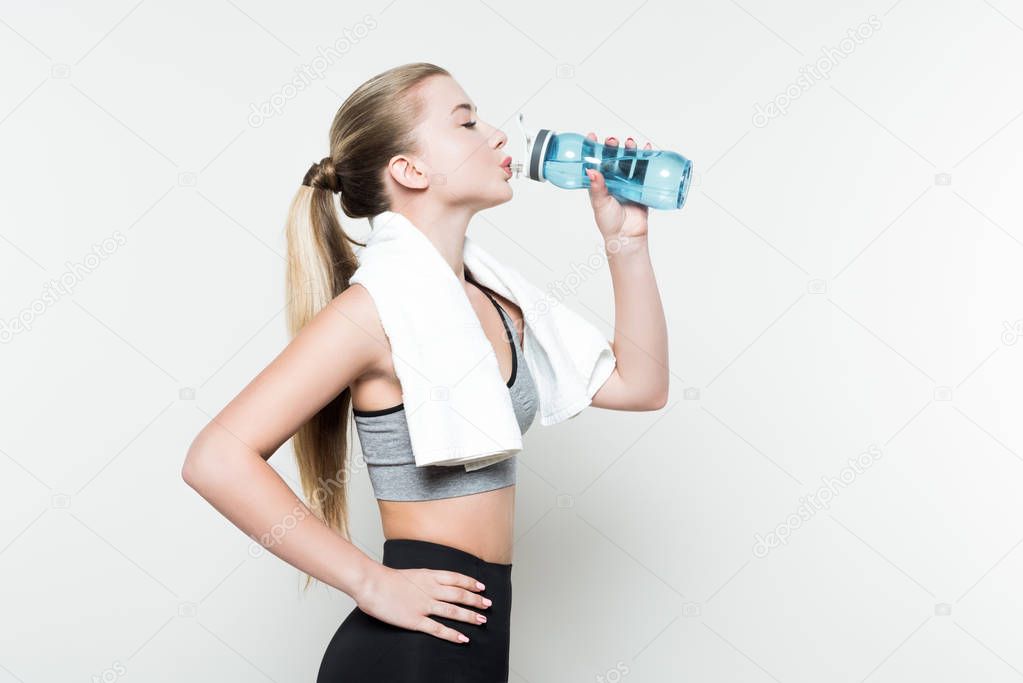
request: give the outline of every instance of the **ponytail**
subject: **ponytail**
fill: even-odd
[[[351,245],[366,246],[348,237],[340,223],[334,197],[338,194],[342,211],[350,218],[369,218],[391,208],[384,176],[388,162],[396,155],[420,150],[415,130],[424,110],[418,87],[426,78],[451,75],[447,70],[427,62],[404,64],[378,74],[359,86],[344,102],[334,116],[329,135],[329,155],[311,165],[290,205],[286,226],[287,254],[286,294],[288,330],[293,337],[347,287],[358,263]],[[296,432],[293,441],[302,487],[311,510],[326,524],[349,540],[347,496],[351,394],[347,387]],[[313,577],[307,575],[306,588]]]

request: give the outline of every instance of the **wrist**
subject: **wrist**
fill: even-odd
[[[339,588],[348,595],[358,604],[366,593],[371,590],[374,583],[383,567],[381,563],[360,552],[360,559],[350,566]]]
[[[605,237],[604,242],[605,253],[609,259],[618,256],[644,252],[648,249],[648,243],[647,234],[638,236],[616,235]]]

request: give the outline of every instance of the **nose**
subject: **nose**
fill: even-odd
[[[500,149],[506,145],[507,141],[507,136],[504,132],[499,129],[496,129],[497,143],[494,149]]]

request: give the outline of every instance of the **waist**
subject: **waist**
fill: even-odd
[[[480,594],[491,599],[493,603],[492,608],[499,614],[510,614],[512,564],[492,562],[463,549],[423,539],[401,538],[384,540],[382,565],[399,569],[422,568],[450,570],[468,576],[483,583],[485,588]]]
[[[396,501],[378,500],[384,537],[388,539],[415,538],[459,548],[488,562],[503,564],[511,564],[514,535],[514,502],[515,486],[511,485],[494,490],[470,495],[425,501]]]
[[[491,576],[510,579],[513,563],[491,562],[464,549],[423,539],[401,538],[393,538],[384,541],[383,565],[394,568],[413,568],[422,567],[438,569],[448,569],[453,571],[470,573],[478,568],[490,573]]]

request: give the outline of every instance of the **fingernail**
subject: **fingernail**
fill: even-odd
[[[483,601],[484,605],[488,607],[492,605],[492,601],[491,600],[487,598],[483,598]]]
[[[479,590],[481,590],[485,589],[485,585],[482,583],[478,581],[477,580],[476,585]]]
[[[459,634],[459,640],[464,643],[469,641],[469,638],[463,634]]]
[[[608,143],[611,144],[616,144],[617,142],[617,138],[613,137],[611,137],[608,139]]]
[[[479,623],[485,623],[487,620],[486,616],[485,616],[481,614],[477,614],[477,619]]]

